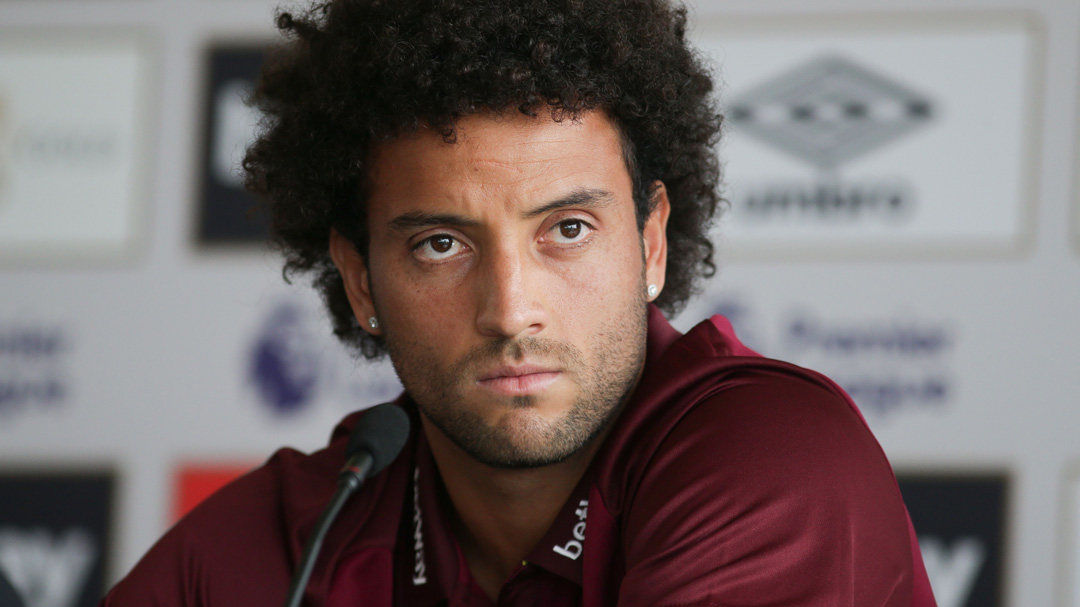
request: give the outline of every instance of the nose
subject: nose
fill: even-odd
[[[505,247],[491,251],[481,263],[476,287],[479,300],[476,321],[478,330],[485,336],[500,338],[512,338],[537,334],[547,325],[548,316],[540,296],[543,288],[542,272],[531,259],[528,254],[510,247]]]

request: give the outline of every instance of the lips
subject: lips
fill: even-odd
[[[503,366],[483,374],[476,382],[480,387],[501,394],[512,396],[520,396],[538,392],[546,388],[556,381],[562,373],[556,369],[535,365],[522,365],[518,366]]]

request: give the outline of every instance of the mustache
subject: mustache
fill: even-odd
[[[571,344],[545,338],[524,337],[515,339],[502,339],[486,342],[465,355],[454,367],[455,377],[471,377],[488,369],[494,365],[509,363],[519,363],[527,359],[532,363],[540,363],[549,364],[557,361],[562,368],[569,370],[580,369],[584,364],[584,358],[579,350]]]

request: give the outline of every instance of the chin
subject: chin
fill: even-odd
[[[536,438],[550,435],[552,431],[565,416],[565,411],[558,414],[546,414],[534,405],[524,405],[515,403],[515,408],[508,411],[503,412],[498,421],[492,427],[493,432],[506,437],[507,441],[516,444],[542,442]]]

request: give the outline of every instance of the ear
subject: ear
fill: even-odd
[[[360,255],[351,241],[331,228],[329,247],[330,255],[342,278],[348,300],[361,328],[373,335],[379,335],[381,330],[372,328],[367,320],[377,316],[371,295],[368,269],[364,260]]]
[[[653,301],[664,288],[666,273],[667,251],[667,241],[666,228],[670,212],[670,205],[664,184],[657,180],[653,185],[652,201],[653,209],[645,224],[642,232],[645,263],[646,285],[657,285],[657,296],[648,297],[648,301]]]

